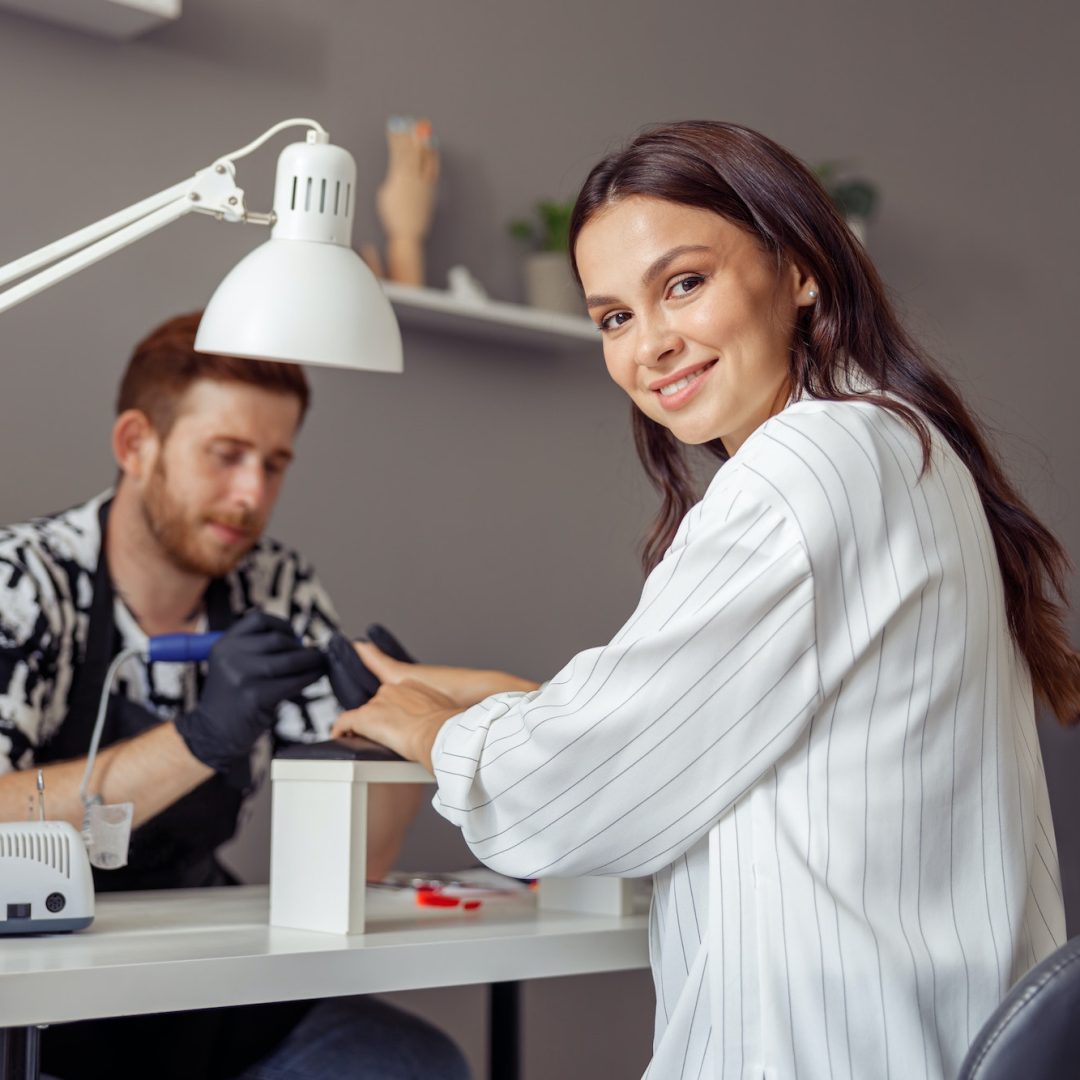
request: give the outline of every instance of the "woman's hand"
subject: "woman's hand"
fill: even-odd
[[[424,684],[450,700],[461,711],[496,693],[507,691],[529,691],[537,689],[539,684],[503,672],[444,666],[407,663],[392,658],[369,642],[354,642],[354,647],[365,666],[384,684],[400,684],[407,681]]]
[[[430,686],[417,681],[402,681],[395,683],[384,681],[376,695],[366,704],[357,709],[339,715],[332,729],[332,737],[351,734],[362,735],[390,748],[406,759],[417,762],[432,772],[431,751],[438,732],[446,720],[462,711],[453,700]],[[415,665],[401,665],[411,671]]]

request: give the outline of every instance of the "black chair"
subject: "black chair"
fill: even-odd
[[[1080,940],[1079,936],[1069,941],[1026,974],[1012,989],[979,1032],[963,1062],[957,1080],[1065,1080],[1080,1076]]]

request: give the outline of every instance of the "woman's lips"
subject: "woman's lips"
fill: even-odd
[[[710,372],[718,361],[714,360],[688,373],[680,378],[689,378],[689,382],[684,386],[673,392],[664,395],[659,388],[651,391],[663,409],[667,411],[674,411],[680,409],[692,399],[701,389]],[[666,385],[670,387],[673,383],[669,381]],[[681,380],[677,379],[673,382],[676,384]]]

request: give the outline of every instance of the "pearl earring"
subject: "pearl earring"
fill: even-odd
[[[817,298],[818,294],[816,290],[811,289],[808,293],[809,298],[813,300]]]

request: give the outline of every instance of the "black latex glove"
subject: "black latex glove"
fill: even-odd
[[[347,710],[355,709],[364,704],[377,692],[380,682],[359,657],[350,640],[340,633],[334,633],[327,646],[326,653],[331,686],[340,705]],[[367,639],[392,658],[409,663],[415,663],[414,659],[388,630],[379,624],[372,624],[366,630]]]
[[[246,613],[211,649],[207,678],[197,707],[176,720],[176,728],[194,756],[217,771],[227,771],[238,760],[246,757],[257,738],[273,726],[277,704],[295,695],[326,672],[326,661],[320,650],[302,645],[288,622],[259,610]]]

